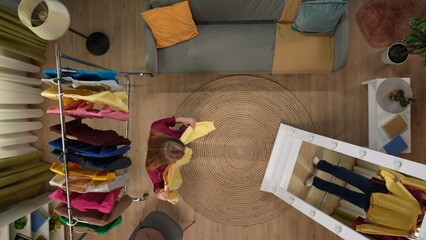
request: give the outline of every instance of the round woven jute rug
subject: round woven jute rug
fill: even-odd
[[[272,194],[260,191],[260,187],[280,123],[284,123],[299,128],[310,131],[315,131],[309,116],[300,102],[287,90],[274,82],[261,78],[249,76],[231,76],[214,81],[200,88],[191,94],[178,109],[176,116],[192,117],[199,121],[213,121],[217,130],[189,144],[193,151],[191,162],[182,168],[184,182],[179,191],[183,199],[200,214],[216,222],[231,225],[251,225],[261,223],[272,219],[284,213],[290,206]]]

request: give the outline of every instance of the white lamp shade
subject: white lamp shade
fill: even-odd
[[[70,15],[65,5],[60,2],[56,0],[22,0],[18,7],[18,14],[21,22],[38,36],[43,39],[48,40],[55,40],[59,38],[66,33],[69,28],[70,24]],[[45,2],[48,8],[48,15],[46,21],[40,25],[34,27],[31,22],[31,18],[36,7],[43,2]]]

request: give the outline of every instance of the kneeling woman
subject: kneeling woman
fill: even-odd
[[[150,135],[148,141],[148,145],[147,156],[145,165],[149,176],[154,186],[154,191],[160,200],[167,200],[169,194],[164,189],[163,173],[167,166],[173,164],[184,156],[185,146],[183,142],[179,139],[182,135],[188,125],[195,127],[196,122],[194,118],[176,117],[171,117],[155,121],[151,126]],[[181,123],[184,125],[179,129],[173,129],[177,123]]]

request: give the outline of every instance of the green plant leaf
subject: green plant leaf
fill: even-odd
[[[411,32],[411,33],[406,35],[403,37],[403,41],[407,48],[409,54],[417,54],[424,57],[423,65],[425,65],[426,67],[426,20],[421,18],[413,18],[409,21]]]

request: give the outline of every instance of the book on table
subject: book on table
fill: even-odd
[[[385,133],[390,139],[401,134],[406,130],[407,130],[408,126],[407,124],[400,114],[397,114],[381,125],[381,127]]]
[[[401,153],[408,148],[408,146],[402,137],[400,135],[394,138],[386,144],[383,147],[387,153],[392,155],[397,156]]]

